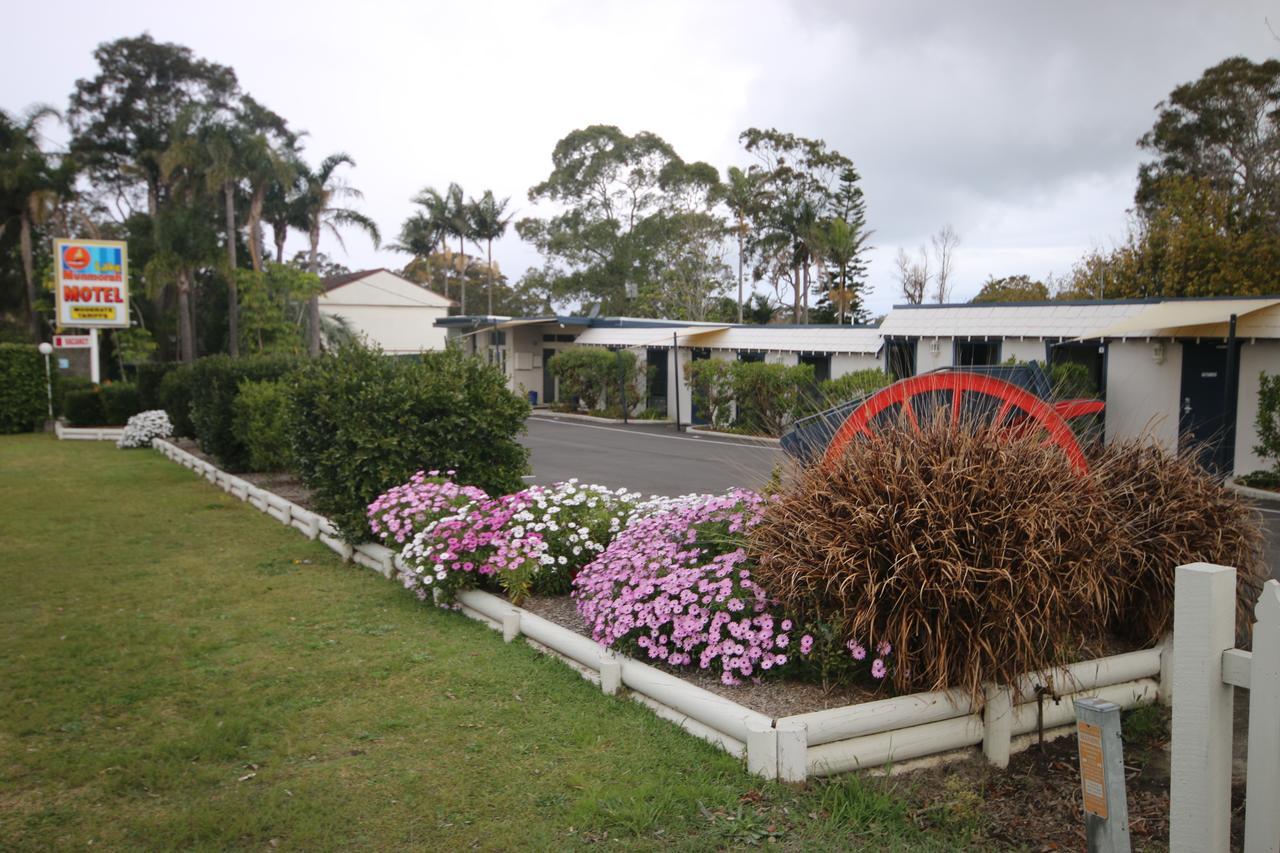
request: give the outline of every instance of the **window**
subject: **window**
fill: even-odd
[[[955,365],[960,366],[983,366],[996,365],[1000,363],[1001,346],[1000,341],[995,340],[971,341],[957,341],[955,345]]]
[[[886,370],[891,380],[895,381],[914,376],[916,371],[916,340],[888,339],[885,341],[886,363]]]
[[[759,363],[765,361],[765,353],[761,351],[740,351],[738,354],[738,362],[744,362]]]
[[[809,355],[799,355],[798,363],[812,365],[814,369],[814,379],[815,383],[821,382],[830,379],[831,367],[831,360],[829,355],[809,354]]]

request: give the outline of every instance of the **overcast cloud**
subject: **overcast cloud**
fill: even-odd
[[[1066,273],[1084,251],[1122,239],[1141,154],[1134,143],[1153,123],[1155,105],[1174,87],[1230,55],[1262,60],[1280,51],[1265,19],[1280,23],[1280,3],[1017,3],[673,2],[506,2],[183,3],[118,0],[108,5],[53,2],[22,5],[0,61],[0,106],[12,111],[43,101],[63,109],[75,79],[95,73],[91,50],[100,42],[145,31],[236,69],[243,88],[306,131],[309,159],[344,150],[358,162],[349,179],[366,194],[361,207],[392,238],[412,208],[408,198],[422,187],[457,181],[473,196],[491,188],[527,216],[527,189],[547,176],[554,142],[574,128],[600,122],[658,133],[686,159],[704,159],[720,167],[750,162],[736,141],[740,130],[758,125],[821,138],[853,159],[863,175],[873,242],[870,309],[881,313],[897,300],[891,262],[898,246],[916,247],[949,221],[960,235],[954,299],[969,298],[989,275]],[[345,249],[327,242],[321,249],[352,268],[404,265],[405,256],[374,250],[363,235],[352,234]],[[494,255],[513,280],[539,258],[511,232]]]

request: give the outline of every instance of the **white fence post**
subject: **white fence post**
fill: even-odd
[[[983,753],[989,763],[999,768],[1006,768],[1010,758],[1013,720],[1013,712],[1012,691],[1011,687],[988,684],[985,688],[985,702],[983,712]]]
[[[1244,848],[1249,853],[1280,850],[1280,582],[1271,579],[1265,584],[1255,610],[1256,621],[1253,632],[1250,678],[1246,812]]]
[[[1233,688],[1222,680],[1222,653],[1234,645],[1235,569],[1202,563],[1176,567],[1174,631],[1172,742],[1170,829],[1170,850],[1203,853],[1229,850]]]

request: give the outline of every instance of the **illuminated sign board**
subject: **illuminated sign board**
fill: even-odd
[[[60,239],[54,241],[57,326],[68,328],[129,327],[127,248],[123,241]]]

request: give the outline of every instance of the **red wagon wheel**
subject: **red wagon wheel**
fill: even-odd
[[[847,418],[834,435],[825,454],[825,464],[831,464],[840,458],[850,441],[860,434],[871,436],[877,427],[877,417],[897,406],[902,417],[914,428],[919,429],[919,409],[926,409],[931,403],[935,409],[948,408],[952,423],[958,423],[966,410],[966,405],[973,409],[975,403],[996,413],[989,422],[993,425],[1014,427],[1021,432],[1033,433],[1038,430],[1046,433],[1044,444],[1058,446],[1079,474],[1087,472],[1087,461],[1068,423],[1055,407],[1021,388],[1006,381],[974,373],[958,371],[925,374],[897,382],[872,395]]]

